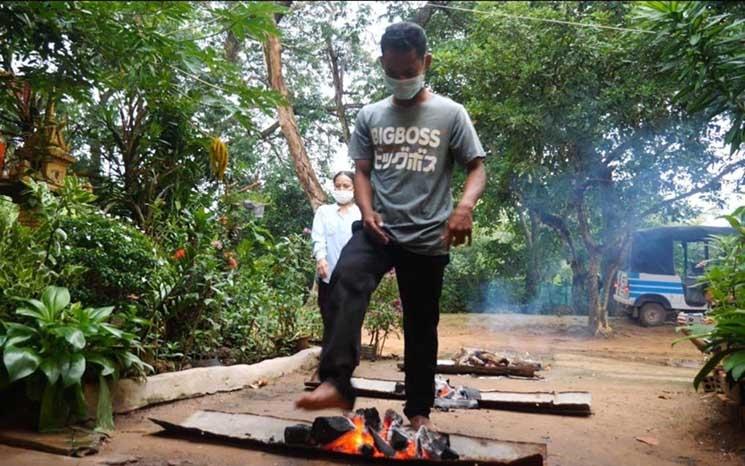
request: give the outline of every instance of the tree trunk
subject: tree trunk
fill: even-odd
[[[289,101],[289,94],[284,82],[282,74],[281,53],[281,46],[278,36],[269,35],[264,45],[264,51],[269,81],[272,88],[281,94],[285,101],[277,107],[279,124],[288,146],[300,184],[309,200],[314,211],[321,205],[326,202],[326,196],[319,182],[313,169],[298,128],[293,109]]]
[[[607,314],[604,309],[600,304],[599,281],[598,281],[601,258],[600,253],[594,252],[590,254],[588,262],[588,268],[586,280],[588,311],[588,325],[590,329],[595,335],[607,333],[610,329],[608,324]]]
[[[520,216],[525,234],[528,257],[526,272],[525,293],[524,300],[526,304],[534,303],[538,293],[541,278],[540,257],[540,253],[537,247],[539,223],[537,216],[534,212],[528,211],[527,218],[521,211]]]
[[[583,263],[575,259],[570,264],[572,272],[572,293],[571,297],[573,310],[575,314],[584,315],[588,313],[587,272]]]
[[[350,130],[345,111],[345,107],[343,101],[344,90],[343,79],[343,68],[339,66],[339,58],[338,54],[334,48],[331,38],[326,37],[327,53],[329,58],[333,81],[334,89],[334,97],[337,116],[341,124],[343,140],[345,144],[349,144],[350,134]]]

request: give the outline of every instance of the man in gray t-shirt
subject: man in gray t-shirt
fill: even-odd
[[[482,160],[485,154],[464,107],[447,98],[433,94],[424,85],[424,73],[430,67],[432,56],[426,52],[426,37],[422,28],[415,24],[406,22],[389,25],[381,41],[381,62],[391,97],[364,107],[359,113],[348,150],[356,165],[355,196],[362,215],[362,225],[343,249],[330,283],[329,312],[332,322],[326,328],[319,372],[322,383],[315,391],[299,399],[295,405],[304,409],[353,408],[355,397],[350,379],[356,364],[361,327],[370,296],[386,271],[395,268],[404,316],[405,412],[413,427],[432,426],[428,418],[434,399],[434,379],[437,356],[437,329],[442,281],[450,247],[470,242],[473,209],[484,188],[486,178]],[[451,191],[452,170],[456,163],[466,169],[467,177],[462,198],[454,209]]]
[[[464,107],[445,97],[429,93],[429,98],[417,105],[405,107],[396,104],[393,96],[365,107],[359,113],[349,146],[349,154],[356,161],[373,161],[370,177],[373,188],[373,209],[382,216],[383,229],[391,239],[406,249],[419,254],[432,255],[448,254],[448,246],[442,239],[444,227],[453,210],[451,188],[452,171],[455,161],[463,167],[485,155],[474,128]]]

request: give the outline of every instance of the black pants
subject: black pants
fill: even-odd
[[[332,315],[329,306],[331,286],[323,281],[318,279],[318,305],[321,313],[324,332],[323,333],[322,345],[324,348],[327,344],[330,334],[329,330],[333,324]],[[359,365],[360,359],[360,351],[361,342],[358,338],[357,343],[357,354],[355,362],[355,365]]]
[[[331,324],[331,316],[329,312],[329,306],[330,285],[319,279],[318,282],[318,304],[321,315],[324,330],[322,342],[322,346],[326,347],[329,334],[327,330]]]
[[[428,256],[411,253],[394,244],[383,246],[373,241],[365,231],[357,230],[344,248],[331,278],[328,306],[331,324],[325,327],[324,343],[319,370],[321,380],[331,382],[347,400],[354,402],[355,396],[349,380],[359,361],[359,344],[364,315],[373,292],[386,272],[395,267],[404,316],[404,339],[405,389],[407,398],[404,413],[410,418],[417,415],[428,416],[434,401],[434,380],[438,348],[437,326],[439,321],[439,304],[444,270],[449,260],[449,256]]]

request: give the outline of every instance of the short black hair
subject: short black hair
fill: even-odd
[[[420,58],[425,56],[427,49],[427,40],[425,30],[419,25],[412,22],[399,22],[388,26],[385,31],[381,39],[381,53],[385,53],[386,49],[393,49],[397,51],[404,52],[414,49]]]
[[[333,177],[332,182],[335,183],[336,179],[340,176],[345,176],[349,178],[350,180],[354,181],[354,176],[355,176],[354,172],[350,171],[338,171]]]

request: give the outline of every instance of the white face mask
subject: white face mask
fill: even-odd
[[[384,74],[385,85],[395,98],[401,100],[409,100],[415,97],[420,90],[424,87],[424,74],[421,74],[413,78],[400,80],[389,77],[387,74]]]
[[[339,205],[345,205],[350,203],[353,199],[353,192],[348,190],[333,190],[333,196],[336,201]]]

